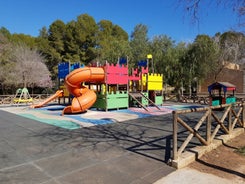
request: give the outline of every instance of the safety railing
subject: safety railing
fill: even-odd
[[[235,104],[228,104],[217,106],[198,108],[189,109],[185,110],[174,111],[172,112],[173,118],[173,155],[172,159],[177,160],[187,147],[195,136],[199,142],[199,144],[207,146],[211,144],[219,132],[219,134],[231,134],[234,130],[236,128],[240,127],[245,128],[245,103],[237,103]],[[189,120],[185,120],[182,116],[187,115],[194,112],[198,112],[198,117],[196,121],[189,123],[190,118],[185,118]],[[181,135],[183,132],[187,133],[183,141],[183,136]],[[180,125],[184,131],[179,131]],[[179,142],[180,136],[182,140]]]

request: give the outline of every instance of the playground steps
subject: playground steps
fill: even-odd
[[[143,97],[149,101],[149,105],[150,104],[154,106],[159,110],[161,109],[151,100],[147,97],[141,92],[140,93],[142,96]]]
[[[157,108],[159,110],[161,109],[151,100],[147,97],[141,92],[132,92],[134,93],[130,92],[132,93],[128,93],[130,97],[131,97],[143,108],[147,111],[149,111],[146,106],[141,103],[138,99],[138,98],[142,98],[146,99],[149,103],[150,104]]]

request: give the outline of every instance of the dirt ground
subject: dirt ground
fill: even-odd
[[[201,157],[200,159],[190,164],[188,167],[192,168],[205,173],[209,173],[224,178],[231,179],[236,183],[245,183],[245,156],[237,153],[236,151],[237,149],[245,146],[245,132],[226,143],[222,145]]]

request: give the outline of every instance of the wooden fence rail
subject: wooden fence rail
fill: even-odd
[[[217,106],[190,109],[186,110],[173,111],[173,157],[172,159],[176,161],[184,151],[189,144],[193,137],[197,138],[201,144],[207,146],[211,144],[217,135],[218,132],[222,132],[222,134],[231,134],[236,127],[240,127],[245,128],[245,103],[237,103],[235,104],[228,104]],[[179,115],[187,114],[193,112],[203,112],[203,114],[195,124],[194,126],[183,120]],[[178,144],[178,135],[180,136],[178,130],[180,124],[189,133],[181,145]],[[203,130],[199,130],[201,126],[205,126],[205,133]]]
[[[0,105],[3,104],[12,104],[15,102],[13,102],[15,95],[0,95]],[[31,94],[31,97],[35,100],[39,101],[44,99],[50,96],[52,94]]]

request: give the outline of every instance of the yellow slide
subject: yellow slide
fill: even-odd
[[[56,93],[52,95],[43,101],[36,105],[33,105],[30,107],[34,108],[38,108],[42,107],[51,101],[59,97],[62,97],[63,95],[63,90],[60,90],[56,91]]]

